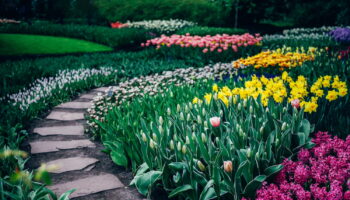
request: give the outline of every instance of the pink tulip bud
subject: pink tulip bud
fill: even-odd
[[[222,52],[222,49],[221,50],[220,48],[216,50],[220,53]]]
[[[202,50],[203,53],[207,53],[208,51],[208,49],[206,48]]]
[[[225,172],[231,173],[233,170],[232,161],[224,161],[224,168]]]
[[[210,117],[210,122],[213,127],[217,127],[220,126],[220,117],[212,117],[211,119]]]
[[[298,109],[299,107],[300,109],[300,100],[299,99],[295,99],[291,101],[292,108],[293,107]]]

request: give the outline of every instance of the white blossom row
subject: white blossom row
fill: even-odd
[[[43,78],[38,79],[31,84],[27,89],[22,90],[17,93],[11,94],[0,98],[0,102],[6,100],[14,106],[19,106],[22,111],[26,111],[31,104],[43,101],[47,98],[53,96],[56,89],[59,93],[62,90],[69,90],[73,89],[69,87],[69,85],[83,81],[87,81],[92,78],[96,77],[113,75],[117,73],[117,70],[109,67],[105,67],[98,69],[87,69],[69,70],[65,70],[59,71],[57,75],[53,77]]]
[[[176,31],[182,28],[196,25],[196,23],[184,20],[178,19],[172,19],[168,20],[148,20],[132,22],[128,21],[127,22],[128,27],[135,28],[143,28],[148,30],[155,31],[162,33],[171,33]]]
[[[324,34],[328,33],[333,30],[337,28],[337,26],[321,26],[323,27],[313,28],[298,28],[283,30],[283,34],[286,35],[293,35],[310,34]]]
[[[182,68],[171,71],[166,71],[160,74],[152,74],[154,75],[136,77],[109,88],[105,93],[99,93],[93,100],[92,106],[88,110],[88,124],[93,132],[98,129],[98,127],[94,120],[103,121],[105,120],[105,116],[108,110],[115,106],[122,104],[135,97],[141,97],[146,94],[153,95],[167,90],[167,86],[171,85],[180,86],[186,84],[194,84],[196,80],[204,79],[217,78],[224,76],[233,76],[237,71],[233,68],[231,63],[218,63],[211,66],[207,66],[202,68]]]

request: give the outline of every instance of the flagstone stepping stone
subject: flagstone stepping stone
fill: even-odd
[[[66,102],[68,103],[59,104],[61,105],[57,106],[57,108],[66,108],[81,109],[85,109],[91,107],[92,103],[90,102]]]
[[[60,120],[65,121],[79,120],[84,119],[84,112],[66,112],[58,111],[54,111],[49,114],[46,119]]]
[[[45,163],[48,165],[52,165],[56,167],[57,167],[57,169],[49,170],[49,172],[54,173],[60,173],[77,170],[81,170],[97,162],[98,162],[98,160],[94,158],[82,157],[70,157],[72,158],[67,158],[55,160]]]
[[[95,91],[106,92],[104,91],[108,90],[109,87],[102,87],[94,89]]]
[[[53,190],[56,194],[60,195],[67,191],[72,189],[73,187],[77,190],[69,196],[71,197],[69,198],[73,198],[87,195],[97,193],[103,191],[119,188],[124,187],[124,186],[117,177],[111,174],[102,174],[100,175],[92,176],[85,178],[80,179],[69,182],[64,183],[55,185],[49,187],[49,189]]]
[[[94,94],[85,94],[83,95],[82,95],[78,98],[92,99],[97,95]]]
[[[69,149],[80,148],[89,147],[94,148],[95,146],[95,144],[91,142],[91,141],[87,139],[83,139],[83,140],[60,141],[38,141],[30,142],[31,149],[31,153],[33,154],[42,153],[54,152],[58,151],[62,149]]]
[[[36,128],[32,131],[42,136],[57,135],[84,135],[84,127],[81,125],[77,125],[73,126],[61,126],[43,127]]]

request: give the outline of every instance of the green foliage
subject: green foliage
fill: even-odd
[[[180,30],[176,32],[176,34],[183,35],[187,34],[185,33],[190,33],[190,35],[195,35],[204,36],[209,35],[213,36],[219,34],[238,35],[240,35],[248,32],[249,31],[245,29],[231,28],[212,27],[200,26],[196,26],[194,27],[188,27]]]
[[[182,61],[174,58],[163,57],[156,52],[158,51],[151,49],[137,52],[125,52],[102,54],[88,54],[76,56],[51,57],[43,58],[26,59],[15,61],[5,61],[0,64],[0,96],[4,96],[7,94],[16,92],[25,87],[37,79],[43,77],[48,77],[56,75],[59,70],[69,69],[90,68],[98,68],[102,66],[110,66],[120,70],[125,70],[124,77],[132,77],[140,75],[147,75],[147,74],[160,72],[164,70],[169,70],[182,67],[196,66],[200,66],[200,63]]]
[[[327,1],[311,0],[306,2],[297,0],[295,6],[291,14],[291,18],[295,21],[298,26],[305,27],[311,27],[329,25],[350,25],[350,20],[348,16],[350,15],[350,2],[347,0],[331,1]]]
[[[205,93],[212,82],[199,82],[191,87],[170,88],[169,92],[152,97],[147,97],[134,100],[130,103],[115,107],[109,112],[103,126],[101,136],[104,144],[114,141],[120,141],[126,144],[124,150],[130,162],[144,163],[133,180],[141,194],[149,195],[152,188],[161,183],[165,190],[169,192],[169,197],[186,197],[192,199],[207,199],[222,196],[229,198],[240,199],[242,194],[252,195],[255,191],[267,177],[275,174],[282,168],[278,165],[284,158],[292,156],[298,148],[310,145],[309,133],[313,130],[309,123],[303,116],[303,112],[285,105],[270,103],[267,111],[258,100],[235,100],[230,100],[230,104],[227,108],[221,101],[212,100],[210,104],[197,104],[187,103],[195,96]],[[222,121],[220,127],[211,127],[209,119],[214,116],[220,116]],[[233,165],[233,172],[229,173],[222,168],[224,161],[231,161]],[[141,159],[136,159],[135,151]],[[199,167],[199,161],[205,167]]]
[[[14,34],[0,34],[0,56],[22,55],[27,54],[61,54],[70,53],[93,52],[109,51],[113,50],[112,48],[102,45],[91,42],[80,40],[68,38],[47,36],[34,35]]]
[[[56,36],[75,38],[103,44],[116,49],[139,46],[138,45],[142,42],[150,38],[146,31],[141,29],[126,28],[120,29],[113,29],[108,27],[98,26],[94,26],[71,24],[58,24],[41,21],[37,21],[30,24],[26,23],[14,24],[0,24],[0,33],[13,33],[34,34]]]
[[[225,13],[222,12],[221,7],[214,3],[207,0],[127,0],[129,1],[121,0],[113,0],[109,1],[99,0],[95,0],[95,3],[99,10],[102,16],[104,16],[110,21],[120,21],[124,22],[128,20],[133,21],[149,20],[158,19],[182,19],[197,22],[202,25],[221,25],[223,16]]]

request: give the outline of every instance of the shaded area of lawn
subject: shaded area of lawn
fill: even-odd
[[[61,37],[45,36],[37,35],[15,34],[0,34],[0,56],[26,55],[35,54],[59,54],[72,53],[93,52],[112,51],[113,49],[104,45],[99,44],[82,40]]]

